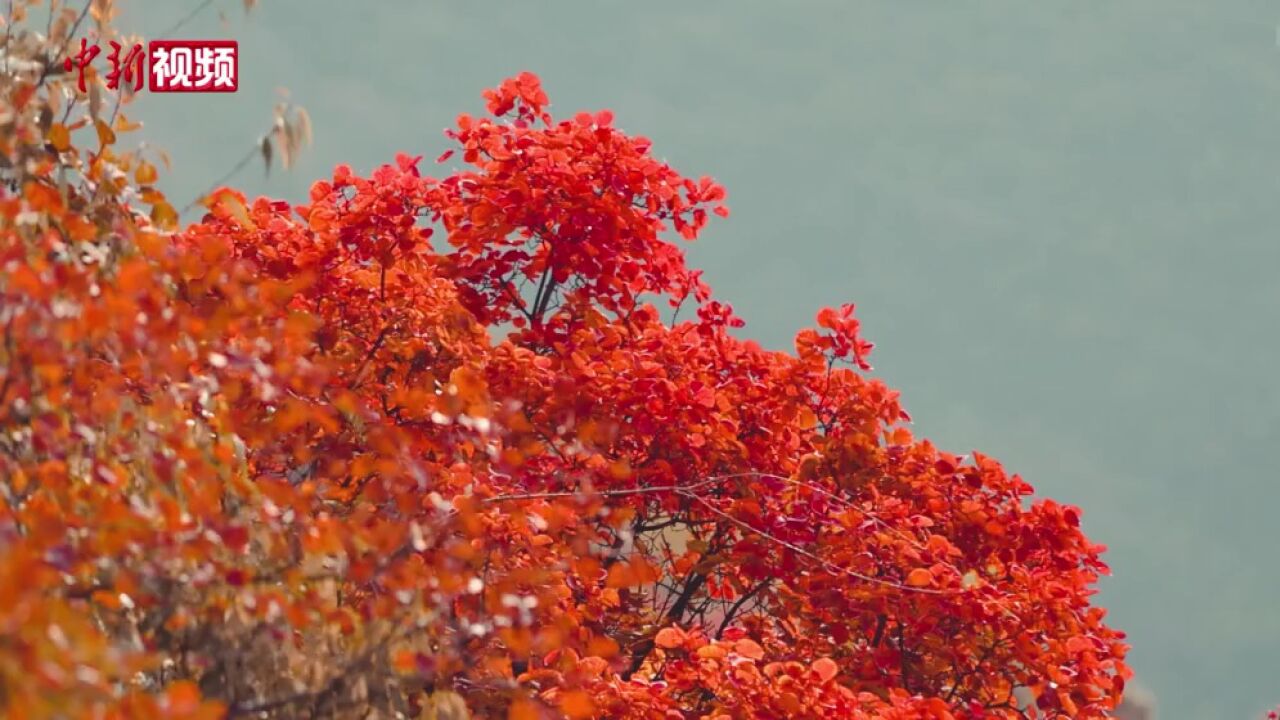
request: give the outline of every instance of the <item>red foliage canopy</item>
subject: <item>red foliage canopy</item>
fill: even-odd
[[[608,111],[554,121],[538,79],[527,72],[486,93],[489,117],[460,116],[450,132],[466,168],[438,180],[419,173],[420,158],[400,157],[365,178],[342,166],[299,207],[220,190],[200,223],[171,235],[130,209],[124,181],[100,193],[109,150],[79,169],[87,184],[68,190],[54,172],[77,154],[65,150],[0,202],[0,706],[16,716],[353,716],[645,718],[853,718],[1106,717],[1123,690],[1125,644],[1089,600],[1103,566],[1073,507],[1030,499],[1031,487],[982,454],[962,459],[911,436],[896,393],[865,374],[868,351],[851,306],[822,310],[785,353],[733,336],[741,322],[686,265],[672,232],[691,241],[724,206],[725,190],[708,178],[691,181],[651,155],[649,141],[617,130]],[[661,306],[695,310],[693,319],[661,318]]]

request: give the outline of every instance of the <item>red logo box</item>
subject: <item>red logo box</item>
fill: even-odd
[[[148,43],[148,86],[151,92],[235,92],[238,87],[238,42],[233,40],[156,40]]]

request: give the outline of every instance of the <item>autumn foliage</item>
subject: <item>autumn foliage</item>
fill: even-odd
[[[1073,507],[1031,498],[1032,488],[987,456],[956,457],[912,436],[896,393],[872,378],[852,306],[822,310],[786,353],[735,336],[742,323],[685,263],[679,246],[725,210],[725,191],[709,178],[689,179],[654,157],[648,140],[619,131],[608,111],[554,119],[538,79],[526,72],[485,93],[487,113],[460,116],[449,133],[457,169],[429,177],[420,158],[403,156],[365,177],[342,165],[301,206],[219,190],[199,223],[180,229],[146,159],[115,144],[129,121],[56,104],[67,79],[38,72],[8,76],[0,124],[0,450],[0,714],[11,717],[835,718],[1107,717],[1123,691],[1125,644],[1089,599],[1103,566]]]

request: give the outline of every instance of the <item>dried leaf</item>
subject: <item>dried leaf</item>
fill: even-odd
[[[303,143],[309,146],[313,143],[312,123],[309,114],[304,108],[299,107],[294,110],[295,122],[299,131],[299,135]]]
[[[93,82],[89,88],[89,101],[88,105],[90,117],[96,121],[100,118],[101,112],[103,105],[103,101],[99,83]]]
[[[289,169],[291,165],[291,148],[283,131],[283,125],[282,123],[274,130],[275,144],[279,152],[281,165],[283,169]]]
[[[264,162],[264,173],[269,176],[273,154],[273,149],[271,140],[269,135],[264,135],[261,140],[260,145],[260,152]]]
[[[284,139],[284,144],[287,149],[285,155],[289,158],[290,162],[285,164],[286,169],[290,166],[298,148],[296,133],[293,124],[286,119],[282,127]]]

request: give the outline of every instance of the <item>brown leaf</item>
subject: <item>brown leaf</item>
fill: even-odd
[[[287,155],[290,159],[290,163],[285,165],[286,169],[291,164],[293,159],[296,155],[298,145],[295,128],[292,123],[286,119],[282,127],[284,138],[284,145],[288,148]]]
[[[308,112],[303,108],[299,107],[294,110],[295,122],[302,142],[309,146],[313,143],[312,123]]]
[[[91,117],[95,120],[99,119],[103,105],[103,101],[99,84],[95,81],[89,88],[89,112]]]

